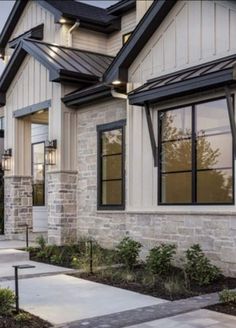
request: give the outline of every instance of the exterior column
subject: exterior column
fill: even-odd
[[[76,143],[77,135],[76,131],[77,127],[76,125],[77,118],[76,111],[70,109],[64,106],[61,99],[66,92],[62,85],[54,83],[53,86],[53,90],[54,98],[52,102],[52,107],[49,111],[49,140],[57,139],[56,165],[50,166],[47,173],[48,177],[48,243],[60,245],[75,241],[77,238],[77,204],[76,200],[77,188],[77,166]]]
[[[12,118],[6,121],[6,127],[7,137],[5,140],[5,149],[10,148],[12,149],[11,170],[5,172],[4,181],[4,203],[5,235],[7,239],[13,239],[16,235],[21,234],[25,231],[25,227],[21,225],[27,224],[32,229],[32,187],[31,164],[31,122],[26,119],[18,119]]]
[[[48,173],[48,238],[49,242],[53,244],[62,245],[71,242],[75,242],[77,238],[77,223],[76,200],[77,176],[77,172],[65,172],[60,171],[60,172],[55,171]]]
[[[4,181],[5,187],[4,198],[5,210],[4,208],[5,216],[5,229],[4,229],[6,237],[10,239],[14,239],[14,236],[20,233],[24,233],[26,228],[21,225],[26,224],[30,227],[32,227],[32,177],[20,176],[6,176]]]

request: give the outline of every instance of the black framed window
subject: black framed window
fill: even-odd
[[[160,160],[159,171],[159,204],[185,204],[189,205],[194,204],[204,205],[209,204],[234,204],[234,160],[232,136],[228,114],[226,99],[222,98],[220,99],[198,103],[188,106],[159,112],[159,156]]]
[[[33,206],[45,206],[45,143],[43,142],[39,142],[41,143],[36,143],[32,144],[32,165],[33,185]]]
[[[125,120],[103,125],[97,127],[98,135],[98,209],[107,209],[122,210],[125,206]]]

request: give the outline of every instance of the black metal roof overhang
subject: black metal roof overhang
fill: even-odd
[[[62,100],[68,107],[70,107],[78,109],[80,106],[92,103],[93,102],[103,99],[108,99],[106,98],[112,97],[111,87],[108,86],[102,83],[97,84],[84,89],[80,89],[73,92],[65,96]]]
[[[151,104],[174,97],[180,96],[203,91],[214,88],[236,83],[236,55],[232,55],[227,57],[186,69],[150,80],[140,87],[132,91],[129,95],[129,101],[131,105],[143,106],[147,103]]]
[[[68,82],[85,83],[85,85],[90,85],[100,81],[104,73],[111,63],[113,59],[113,57],[86,51],[55,45],[33,40],[26,39],[20,41],[2,75],[0,81],[0,104],[1,106],[5,105],[5,95],[15,75],[27,54],[31,55],[49,70],[49,79],[53,82]]]
[[[116,80],[123,82],[128,82],[128,69],[137,56],[156,30],[173,7],[178,0],[155,0],[148,10],[139,23],[136,27],[129,39],[121,49],[114,60],[112,64],[109,68],[104,75],[104,81],[107,83],[111,83]]]
[[[119,1],[113,5],[107,8],[107,12],[110,14],[115,15],[122,15],[123,13],[136,8],[136,0],[121,0]]]

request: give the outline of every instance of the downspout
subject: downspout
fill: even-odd
[[[80,26],[80,22],[77,21],[68,31],[68,46],[71,47],[72,47],[72,32]]]
[[[123,99],[127,100],[128,99],[128,95],[126,94],[120,93],[116,91],[113,89],[111,89],[111,91],[112,97],[116,98]]]

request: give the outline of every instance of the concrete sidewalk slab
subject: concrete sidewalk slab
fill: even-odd
[[[19,270],[19,277],[26,277],[34,275],[52,274],[61,273],[68,273],[72,271],[72,270],[67,268],[51,265],[46,264],[32,261],[11,261],[13,262],[1,263],[0,264],[0,286],[2,281],[14,278],[14,272],[13,265],[16,265],[27,264],[35,266],[35,268],[24,270]]]
[[[183,314],[168,318],[162,319],[157,320],[127,327],[128,328],[236,328],[236,317],[216,312],[207,310],[199,310]]]
[[[20,304],[21,308],[54,324],[60,324],[73,321],[119,312],[127,310],[166,302],[167,301],[156,298],[117,288],[77,278],[65,275],[52,276],[20,280]],[[1,287],[9,287],[14,290],[14,281],[5,281],[0,284]]]
[[[26,248],[26,243],[25,241],[15,240],[0,240],[0,249],[22,249]],[[29,246],[36,246],[38,245],[34,242],[29,242]]]
[[[3,263],[17,261],[29,261],[29,253],[25,251],[14,249],[0,249],[0,263]]]

